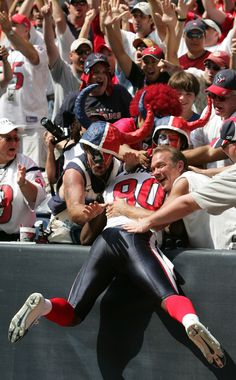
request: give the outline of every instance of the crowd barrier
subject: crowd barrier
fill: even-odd
[[[202,321],[221,342],[226,353],[227,363],[224,369],[217,369],[209,365],[199,351],[187,337],[182,326],[174,321],[125,278],[116,278],[108,289],[101,295],[86,320],[76,327],[62,328],[41,317],[38,325],[22,340],[15,344],[8,343],[7,336],[9,321],[30,293],[37,291],[49,297],[67,297],[72,282],[89,251],[88,247],[60,245],[1,244],[0,249],[1,274],[0,279],[0,380],[138,380],[209,380],[213,379],[226,380],[236,380],[236,251],[182,250],[165,252],[173,259],[182,292],[191,298]]]

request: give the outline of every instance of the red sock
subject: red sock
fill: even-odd
[[[167,297],[165,300],[165,306],[167,311],[171,317],[175,319],[179,322],[182,323],[183,317],[188,314],[193,314],[197,315],[197,314],[191,301],[186,297],[178,295],[172,295],[174,296]]]
[[[62,298],[52,298],[54,299],[50,299],[50,300],[52,304],[52,310],[46,315],[44,317],[60,325],[61,326],[72,326],[74,321],[75,314],[74,309],[69,303],[68,301]]]

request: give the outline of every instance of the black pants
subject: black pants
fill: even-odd
[[[154,246],[152,233],[138,234],[129,233],[119,228],[108,228],[102,232],[93,244],[88,258],[78,274],[71,289],[68,300],[75,309],[78,314],[80,320],[84,319],[91,309],[97,298],[108,286],[116,275],[121,274],[127,276],[132,283],[145,290],[147,294],[157,300],[158,304],[168,296],[178,294],[177,287],[173,276],[165,265],[162,252]]]
[[[0,241],[15,241],[20,240],[20,235],[18,234],[8,234],[3,231],[0,231]]]

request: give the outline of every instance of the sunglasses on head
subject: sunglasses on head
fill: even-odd
[[[209,61],[208,61],[204,62],[204,64],[205,68],[210,69],[216,71],[218,71],[223,69],[225,68],[221,67],[214,63]]]
[[[204,33],[200,32],[194,32],[190,31],[186,33],[187,37],[190,39],[202,39],[204,35]]]

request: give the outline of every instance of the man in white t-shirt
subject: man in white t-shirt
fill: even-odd
[[[122,40],[125,50],[132,60],[135,60],[135,56],[136,50],[133,45],[134,40],[138,38],[146,38],[150,39],[161,48],[165,50],[165,46],[158,34],[157,30],[154,27],[154,21],[153,23],[151,8],[149,4],[145,2],[139,2],[133,7],[131,11],[134,33],[126,30],[121,30]]]
[[[40,123],[41,118],[47,115],[48,110],[47,103],[46,92],[48,81],[48,74],[47,57],[46,52],[43,46],[33,45],[29,42],[31,25],[29,20],[26,16],[18,14],[13,15],[11,21],[3,11],[0,15],[0,24],[4,32],[11,43],[11,50],[8,59],[13,71],[13,79],[8,85],[6,91],[0,98],[0,117],[7,117],[9,120],[17,125],[23,125],[25,130],[21,140],[21,151],[35,161],[39,166],[44,167],[46,155],[43,139],[43,128]]]

